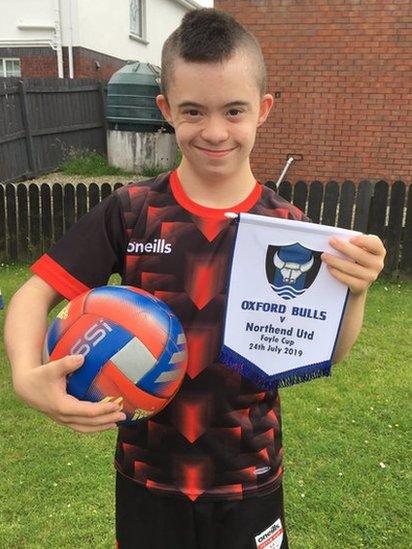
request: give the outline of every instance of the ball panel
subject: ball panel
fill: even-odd
[[[167,342],[169,334],[169,315],[162,309],[155,306],[155,298],[151,295],[149,300],[146,296],[136,292],[130,292],[129,288],[110,286],[93,289],[89,294],[85,306],[85,312],[103,316],[123,326],[137,337],[156,359],[160,356]]]
[[[43,350],[43,361],[48,362],[50,356],[58,341],[83,313],[84,303],[89,292],[85,292],[66,304],[66,306],[62,308],[50,326],[46,338],[46,344]]]
[[[59,322],[60,330],[60,338],[76,321],[76,320],[80,318],[84,312],[84,306],[88,296],[90,290],[78,296],[72,300],[58,313],[56,318]]]
[[[62,329],[61,320],[57,317],[52,323],[47,333],[47,338],[46,336],[43,352],[43,362],[45,363],[49,361],[51,354],[56,346],[62,335]]]
[[[138,385],[146,391],[158,396],[169,397],[173,395],[180,385],[184,376],[186,369],[187,354],[186,347],[186,340],[179,322],[174,315],[171,319],[171,327],[170,338],[156,366],[139,381]]]
[[[130,332],[106,319],[85,313],[66,332],[54,349],[50,356],[51,361],[70,354],[82,354],[85,360],[82,366],[68,377],[67,391],[77,398],[83,399],[88,387],[100,369],[108,359],[131,340],[133,336]]]
[[[159,411],[167,404],[168,400],[148,394],[135,385],[121,372],[116,367],[110,360],[103,367],[92,383],[85,396],[88,400],[98,401],[102,400],[106,395],[116,398],[122,395],[123,399],[123,410],[126,414],[128,420],[139,419],[153,415]]]
[[[111,358],[111,362],[131,380],[135,385],[149,371],[156,365],[157,360],[148,350],[138,338],[134,337],[115,354]]]

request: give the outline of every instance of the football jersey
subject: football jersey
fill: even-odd
[[[283,473],[280,404],[278,390],[264,391],[218,361],[222,342],[227,284],[237,222],[224,217],[225,212],[245,212],[274,217],[302,219],[304,214],[273,191],[257,182],[251,193],[243,202],[226,209],[209,208],[193,202],[184,192],[176,170],[148,180],[131,183],[115,191],[84,216],[45,254],[31,268],[66,298],[71,299],[90,288],[106,284],[112,273],[120,273],[123,284],[142,288],[167,303],[181,321],[188,342],[188,368],[181,387],[171,402],[155,417],[119,428],[114,464],[121,473],[155,491],[195,499],[235,499],[267,494],[279,487]]]

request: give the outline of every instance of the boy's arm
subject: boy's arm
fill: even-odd
[[[346,255],[349,259],[342,258],[326,253],[322,254],[322,258],[332,275],[349,287],[350,293],[341,329],[333,359],[334,363],[343,359],[348,353],[358,337],[362,324],[367,291],[370,285],[376,280],[384,265],[385,249],[380,239],[374,235],[359,235],[347,241],[336,238],[331,239],[330,243],[332,247]]]
[[[117,427],[115,422],[125,420],[125,415],[121,413],[119,405],[110,402],[100,403],[83,402],[66,393],[66,376],[81,366],[84,358],[80,355],[67,356],[61,359],[42,365],[42,353],[43,343],[47,328],[47,316],[49,311],[62,300],[62,296],[38,276],[33,276],[18,290],[11,300],[8,307],[4,332],[6,349],[12,368],[13,385],[18,396],[30,405],[46,414],[57,422],[66,425],[79,432],[92,432]]]

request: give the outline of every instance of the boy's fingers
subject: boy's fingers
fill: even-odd
[[[328,265],[329,270],[334,277],[344,284],[350,289],[352,293],[357,294],[365,291],[368,285],[366,285],[364,281],[347,274],[335,268]]]
[[[322,254],[322,258],[327,265],[334,268],[342,273],[353,277],[357,279],[361,279],[367,281],[373,281],[377,278],[375,272],[367,268],[362,265],[343,259],[328,253]]]
[[[374,235],[360,235],[350,239],[350,242],[362,247],[367,250],[371,253],[375,255],[386,255],[386,250],[381,240],[378,236]]]
[[[65,376],[75,371],[82,365],[84,361],[84,357],[81,355],[68,355],[60,359],[54,361],[50,361],[47,365],[53,369],[58,377]]]
[[[66,397],[56,412],[61,416],[77,416],[91,418],[95,418],[107,414],[120,411],[122,405],[118,402],[104,401],[96,403],[94,402],[81,401],[70,395],[66,395]]]
[[[122,411],[121,413],[116,411],[117,412],[102,415],[97,417],[91,418],[87,418],[80,416],[71,416],[65,421],[61,422],[68,425],[75,424],[91,427],[95,426],[96,427],[119,422],[126,420],[126,416]]]
[[[381,261],[377,257],[378,254],[375,254],[366,250],[358,245],[351,242],[333,238],[330,242],[331,246],[345,255],[349,258],[363,266],[367,268],[378,268],[377,261]]]

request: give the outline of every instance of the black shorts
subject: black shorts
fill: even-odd
[[[269,495],[254,497],[238,501],[193,502],[188,499],[156,494],[117,472],[116,483],[116,528],[117,548],[122,549],[288,549],[285,528],[282,487]]]

